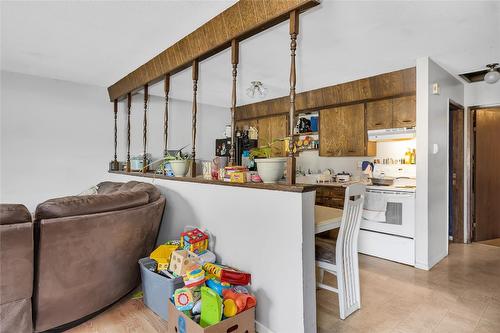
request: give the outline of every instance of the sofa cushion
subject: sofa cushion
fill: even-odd
[[[159,199],[161,193],[154,185],[147,183],[135,181],[130,181],[126,183],[117,182],[113,182],[105,181],[107,182],[102,182],[97,185],[99,194],[106,194],[113,193],[119,191],[133,191],[131,192],[142,191],[147,192],[149,196],[149,202],[153,202]]]
[[[149,201],[149,196],[145,191],[127,192],[118,191],[113,193],[84,196],[72,196],[50,199],[38,205],[36,209],[35,217],[37,220],[62,217],[92,214],[117,210],[121,210],[147,204]]]
[[[106,181],[104,182],[102,182],[97,185],[98,190],[98,194],[107,194],[112,193],[118,190],[124,183],[120,182],[116,182]]]
[[[18,223],[31,222],[31,214],[25,206],[21,204],[0,204],[0,225],[14,224]]]
[[[133,191],[131,192],[142,191],[148,193],[149,197],[149,202],[153,202],[159,199],[159,198],[161,194],[159,190],[153,185],[148,183],[133,181],[129,181],[121,186],[119,190],[120,191]]]

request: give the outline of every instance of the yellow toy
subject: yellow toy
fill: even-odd
[[[171,255],[174,251],[178,249],[178,245],[164,245],[166,244],[158,246],[150,255],[150,259],[156,260],[157,264],[157,271],[163,271],[168,269],[170,262]]]
[[[194,265],[199,264],[199,262],[196,255],[185,250],[177,250],[172,253],[169,268],[170,271],[179,276],[185,275],[187,269]]]

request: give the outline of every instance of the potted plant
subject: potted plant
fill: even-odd
[[[279,142],[282,144],[285,139],[277,139],[272,142],[264,146],[259,147],[251,149],[250,154],[254,160],[257,166],[257,171],[260,177],[264,183],[275,183],[279,181],[284,175],[285,165],[287,160],[286,157],[272,157],[272,148],[275,144]]]
[[[187,173],[192,160],[191,155],[182,152],[182,149],[175,154],[171,154],[169,153],[164,157],[164,161],[170,164],[173,173],[175,177],[184,177]]]

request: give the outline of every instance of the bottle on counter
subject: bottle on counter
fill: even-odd
[[[416,149],[413,149],[411,153],[411,164],[416,164]]]
[[[409,147],[408,150],[405,154],[404,159],[404,164],[410,164],[411,162],[411,150]]]

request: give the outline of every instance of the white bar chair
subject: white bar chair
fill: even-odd
[[[320,272],[319,280],[317,284],[318,287],[337,293],[339,298],[340,318],[344,319],[361,307],[358,256],[358,238],[365,194],[365,186],[360,184],[354,184],[346,188],[343,213],[337,240],[324,239],[316,237],[316,263],[319,268]],[[338,289],[323,283],[324,271],[331,273],[336,276]]]

